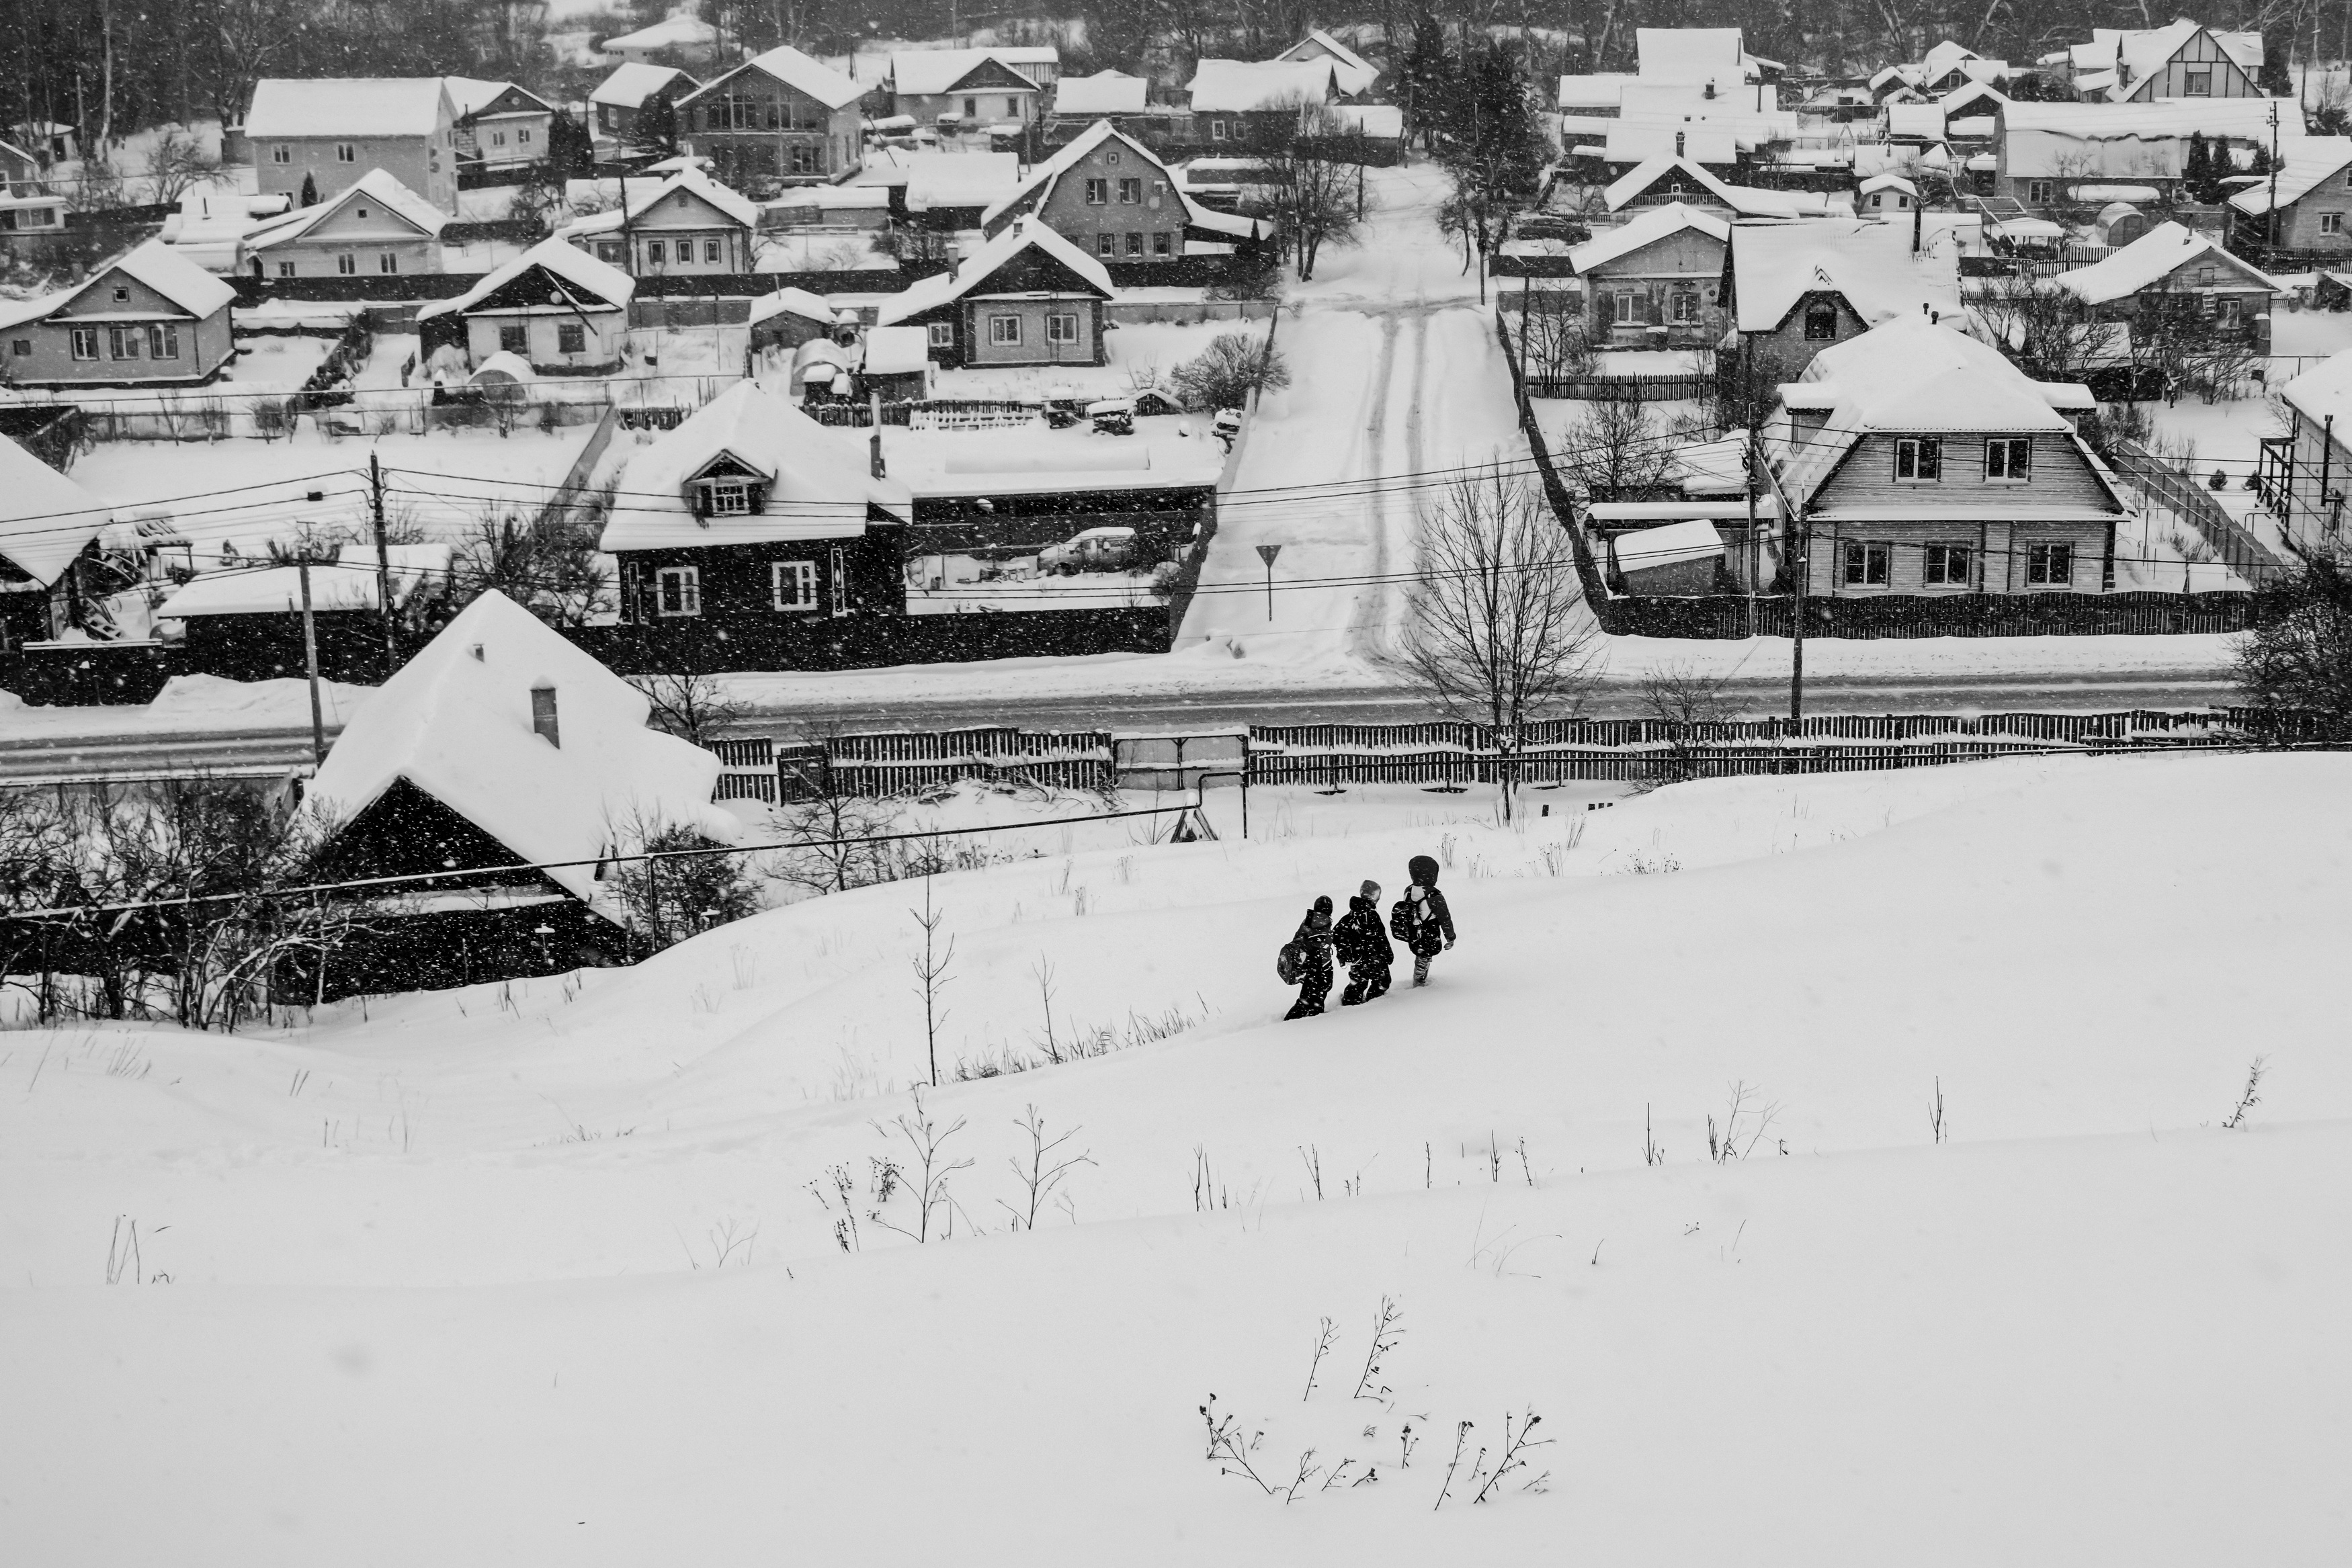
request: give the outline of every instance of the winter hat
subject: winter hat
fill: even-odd
[[[1360,891],[1360,895],[1368,902],[1377,903],[1381,896],[1382,889],[1376,881],[1368,879],[1362,883]]]
[[[1328,895],[1318,895],[1313,905],[1315,912],[1328,915],[1332,912],[1333,903]]]
[[[1438,881],[1439,864],[1434,858],[1425,855],[1419,855],[1410,858],[1409,870],[1413,882],[1425,886],[1434,886]]]

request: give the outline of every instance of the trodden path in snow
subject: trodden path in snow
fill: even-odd
[[[1376,214],[1363,246],[1324,256],[1316,280],[1294,287],[1276,327],[1276,343],[1292,369],[1294,385],[1263,399],[1178,645],[1224,640],[1246,656],[1287,662],[1336,655],[1370,663],[1389,647],[1402,613],[1402,583],[1380,580],[1411,569],[1420,507],[1433,492],[1418,476],[1496,456],[1524,458],[1506,369],[1475,288],[1434,225],[1444,180],[1426,166],[1372,172]],[[1278,545],[1270,604],[1260,546]],[[1344,496],[1298,495],[1299,486],[1358,486]]]

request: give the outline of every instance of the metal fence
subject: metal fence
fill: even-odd
[[[2119,443],[2114,460],[2115,471],[2138,496],[2143,507],[2174,515],[2195,529],[2213,553],[2244,581],[2256,588],[2269,586],[2292,571],[2294,568],[2229,515],[2189,470],[2158,458],[2135,443]]]

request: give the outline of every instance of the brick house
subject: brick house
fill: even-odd
[[[866,434],[822,427],[781,394],[758,381],[735,385],[631,459],[620,484],[629,498],[611,513],[600,546],[620,561],[620,614],[624,624],[810,621],[861,613],[898,614],[904,611],[903,543],[913,504],[905,486],[877,476]]]
[[[191,386],[212,381],[236,355],[230,329],[234,288],[155,239],[104,264],[85,283],[37,299],[0,303],[0,344],[9,382],[18,385],[89,385]]]
[[[2113,587],[2116,526],[2126,509],[2115,481],[2077,433],[2072,419],[2097,406],[2087,387],[2031,381],[1992,348],[1921,316],[1911,314],[1820,352],[1797,381],[1780,389],[1788,437],[1773,465],[1780,488],[1804,512],[1810,540],[1806,592],[1817,596],[2099,592]]]
[[[920,280],[880,307],[877,325],[924,327],[934,361],[944,367],[1076,364],[1105,364],[1105,307],[1117,294],[1108,274],[1099,262],[1041,222],[1019,218],[945,274]]]
[[[256,85],[244,125],[260,193],[299,199],[306,177],[321,199],[346,189],[372,169],[382,169],[446,213],[457,212],[457,112],[442,78],[266,78]]]
[[[687,152],[710,159],[712,177],[726,186],[763,196],[784,185],[837,182],[857,170],[861,154],[859,100],[865,89],[856,82],[788,45],[759,56],[681,97],[677,102],[681,143]]]
[[[1103,119],[1032,170],[1013,194],[992,204],[981,217],[981,228],[994,238],[1024,218],[1034,218],[1088,255],[1104,261],[1171,262],[1183,256],[1188,236],[1213,242],[1254,244],[1269,234],[1266,223],[1203,207],[1186,193],[1177,176],[1140,141]]]

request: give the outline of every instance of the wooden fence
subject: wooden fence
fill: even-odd
[[[849,795],[892,796],[968,779],[1099,790],[1114,785],[1112,737],[1107,731],[1037,732],[993,727],[933,733],[895,732],[828,737],[821,743],[824,774],[835,790]],[[804,748],[800,758],[785,759],[804,764],[809,753]]]
[[[2244,581],[2257,589],[2274,585],[2295,569],[2253,536],[2213,499],[2211,494],[2185,468],[2162,461],[2133,442],[2120,443],[2112,461],[2116,474],[2137,493],[2143,507],[2161,510],[2181,518],[2200,535],[2213,553]]]

